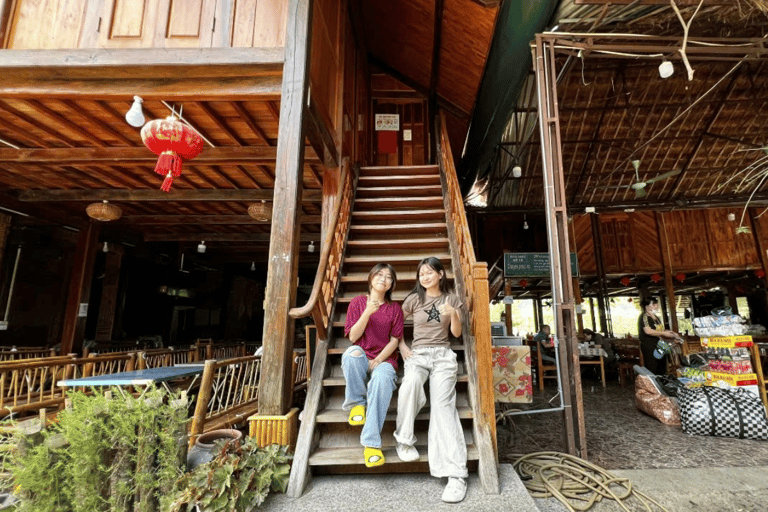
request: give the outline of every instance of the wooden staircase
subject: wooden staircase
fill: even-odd
[[[360,443],[361,428],[348,425],[348,412],[342,410],[345,382],[341,368],[341,356],[350,343],[343,333],[348,303],[356,296],[367,293],[367,276],[373,265],[383,261],[395,267],[398,280],[392,297],[400,303],[415,285],[417,264],[425,257],[434,256],[441,260],[456,291],[467,304],[478,287],[473,280],[473,255],[467,260],[468,233],[460,234],[450,223],[456,223],[456,201],[460,207],[460,223],[466,232],[466,220],[451,160],[449,172],[453,174],[451,183],[439,166],[364,167],[359,170],[356,188],[352,177],[347,181],[349,210],[345,221],[343,208],[335,232],[335,248],[325,247],[317,280],[329,284],[319,286],[307,306],[290,312],[295,316],[313,314],[318,331],[308,391],[288,489],[289,496],[300,497],[312,473],[375,473],[428,472],[427,439],[429,404],[423,408],[415,421],[420,460],[408,463],[402,462],[396,454],[394,436],[398,389],[394,392],[382,433],[382,447],[387,463],[375,468],[366,468]],[[452,342],[458,357],[457,405],[467,444],[469,470],[479,472],[486,493],[499,493],[496,465],[495,430],[492,390],[487,373],[478,372],[478,359],[490,369],[490,327],[487,306],[487,269],[484,296],[477,301],[488,324],[487,353],[477,349],[472,303],[461,338]],[[406,341],[412,339],[412,321],[407,319],[405,329]],[[397,382],[401,383],[403,370],[401,359]],[[447,193],[458,197],[452,201],[446,199]],[[328,290],[337,290],[331,301]],[[457,267],[454,263],[458,258],[463,262]],[[320,304],[324,292],[326,305]],[[486,395],[491,388],[490,404]],[[322,263],[327,256],[328,268]],[[348,232],[346,243],[341,239]]]

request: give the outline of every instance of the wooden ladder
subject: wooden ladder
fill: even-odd
[[[397,273],[397,284],[392,297],[400,303],[415,285],[417,264],[425,257],[434,256],[441,260],[452,284],[454,277],[440,172],[438,165],[399,167],[364,167],[360,169],[352,211],[348,238],[340,270],[335,309],[326,339],[318,343],[288,492],[293,498],[301,495],[311,473],[392,473],[429,471],[426,446],[429,415],[429,403],[418,415],[416,423],[417,447],[421,456],[417,462],[404,463],[396,455],[394,436],[398,389],[394,392],[382,433],[382,447],[386,460],[384,465],[374,468],[365,468],[360,436],[361,428],[348,425],[348,412],[343,410],[345,383],[341,367],[341,356],[350,343],[343,333],[347,307],[352,298],[367,292],[367,276],[375,263],[384,262],[393,265]],[[468,452],[469,471],[477,470],[481,451],[476,448],[472,423],[475,415],[468,390],[473,385],[466,368],[467,360],[462,339],[454,340],[452,347],[459,359],[457,406],[464,429]],[[406,340],[412,339],[412,321],[408,319],[405,331]],[[403,370],[401,359],[397,382],[401,383]],[[493,440],[486,440],[485,446],[493,445]]]

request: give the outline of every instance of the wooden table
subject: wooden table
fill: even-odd
[[[605,371],[604,364],[604,357],[608,356],[603,348],[599,346],[590,346],[584,343],[579,343],[578,345],[580,361],[579,359],[580,366],[587,365],[600,365],[602,387],[606,387]],[[599,359],[582,359],[585,357],[596,357]]]

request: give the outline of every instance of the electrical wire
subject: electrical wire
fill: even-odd
[[[594,504],[603,500],[614,500],[627,512],[631,510],[627,505],[639,502],[648,511],[658,510],[669,512],[660,503],[632,487],[630,479],[615,476],[604,469],[580,458],[563,453],[546,451],[524,455],[512,464],[532,497],[543,499],[553,497],[562,503],[570,512],[585,511],[591,508]]]

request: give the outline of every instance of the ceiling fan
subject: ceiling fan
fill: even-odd
[[[675,170],[664,173],[644,181],[640,181],[638,169],[640,164],[640,160],[633,160],[631,163],[635,171],[636,181],[628,185],[615,186],[603,187],[606,188],[630,188],[634,190],[636,199],[647,196],[646,187],[655,182],[662,181],[676,175],[680,174],[681,170]]]

